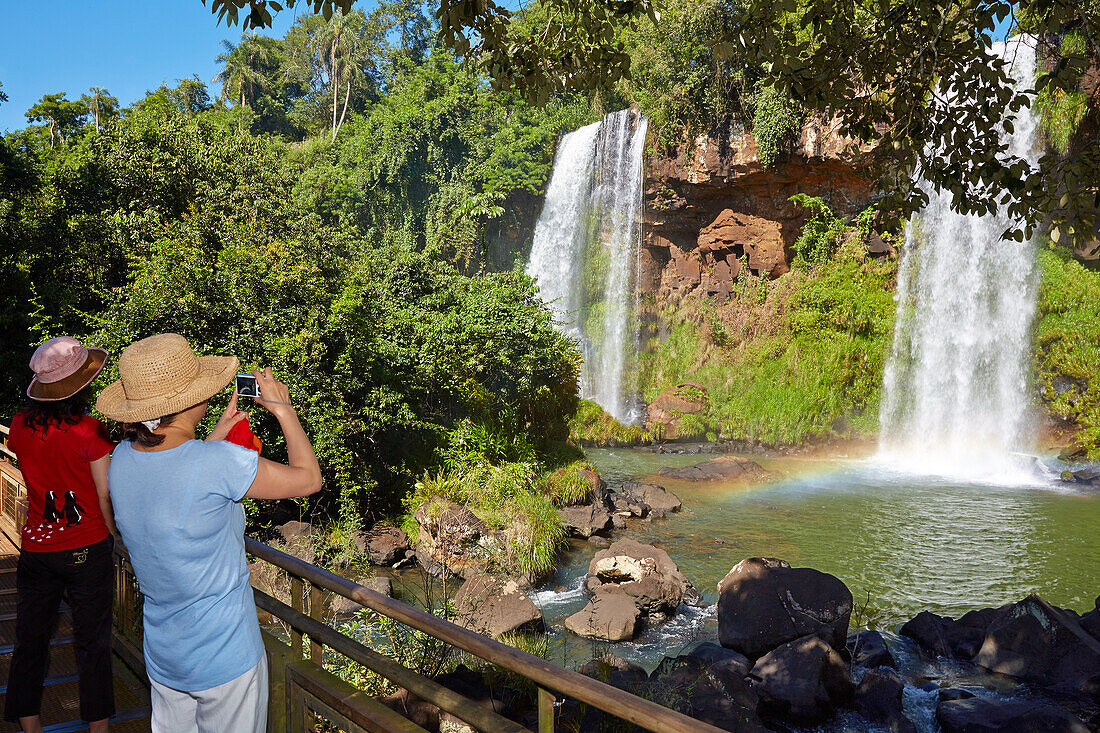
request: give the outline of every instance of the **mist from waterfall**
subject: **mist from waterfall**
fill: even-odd
[[[892,352],[885,369],[879,457],[901,468],[923,473],[1012,481],[1030,475],[1032,461],[1020,453],[1032,448],[1034,437],[1028,390],[1029,358],[1037,285],[1034,243],[1001,239],[1010,222],[1004,214],[962,215],[950,210],[951,192],[930,192],[929,204],[908,223],[897,283],[897,316]],[[1017,89],[1032,88],[1035,78],[1035,51],[1031,44],[1015,39],[993,50],[1011,60]],[[1015,118],[1013,134],[1001,133],[1011,155],[1034,162],[1036,118],[1029,109],[1022,109]]]
[[[638,423],[643,417],[636,386],[627,376],[638,349],[636,272],[641,233],[642,195],[642,158],[647,128],[647,118],[632,110],[622,110],[564,136],[559,145],[543,209],[536,225],[527,273],[538,280],[541,296],[551,308],[560,327],[578,342],[584,357],[581,378],[581,397],[595,401],[622,423]]]

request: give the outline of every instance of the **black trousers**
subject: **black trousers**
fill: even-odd
[[[8,680],[4,716],[9,721],[40,714],[43,685],[49,662],[50,640],[57,626],[60,603],[65,595],[71,608],[76,661],[79,674],[79,698],[81,719],[89,722],[107,718],[115,712],[111,660],[112,607],[113,603],[113,539],[109,536],[100,542],[81,549],[51,552],[21,552],[18,563],[16,639]]]

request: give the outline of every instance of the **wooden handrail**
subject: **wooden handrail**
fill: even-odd
[[[298,611],[254,587],[256,606],[292,625],[296,629],[396,684],[481,730],[496,733],[530,733],[526,728],[460,695],[432,680],[424,677],[325,624]]]
[[[9,427],[0,423],[0,433],[3,437],[0,441],[0,453],[10,461],[13,463],[16,461],[16,455],[8,446]]]
[[[246,551],[296,576],[342,596],[532,681],[541,687],[558,692],[655,733],[721,733],[720,729],[680,713],[504,644],[396,600],[250,538],[245,537]]]

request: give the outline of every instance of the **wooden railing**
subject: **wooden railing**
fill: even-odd
[[[291,578],[291,607],[256,589],[257,605],[287,623],[292,629],[291,647],[296,655],[304,655],[303,635],[310,638],[310,659],[320,660],[325,645],[485,733],[518,733],[526,729],[408,669],[321,622],[322,591],[332,592],[530,681],[537,685],[538,733],[552,733],[554,725],[555,695],[563,695],[655,733],[720,733],[718,728],[499,642],[394,599],[252,539],[245,538],[247,552],[284,570]]]
[[[717,728],[459,626],[247,537],[246,552],[286,573],[290,580],[290,605],[254,588],[256,605],[289,628],[289,644],[264,631],[270,678],[269,730],[299,733],[317,730],[319,724],[332,724],[349,733],[424,733],[420,727],[323,668],[324,649],[328,648],[485,733],[530,733],[524,727],[381,654],[323,622],[324,592],[334,593],[534,683],[537,688],[538,733],[553,733],[555,726],[555,705],[557,696],[568,697],[655,733],[721,733]],[[142,646],[142,597],[124,546],[117,542],[113,645],[117,655],[143,679],[145,674]],[[26,488],[5,444],[0,447],[0,525],[8,521],[18,531],[19,499],[26,497]],[[8,432],[0,425],[0,435]]]
[[[27,503],[26,487],[22,474],[16,466],[16,456],[9,448],[7,442],[9,431],[7,426],[0,425],[0,530],[16,547],[20,547],[20,531],[26,519]]]

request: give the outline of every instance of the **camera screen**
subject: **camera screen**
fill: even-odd
[[[259,389],[255,377],[250,374],[238,374],[236,378],[236,391],[238,396],[243,397],[249,397],[254,398],[259,397]]]

